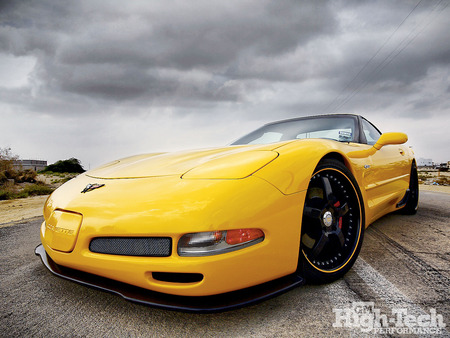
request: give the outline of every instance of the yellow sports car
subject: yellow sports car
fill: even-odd
[[[329,282],[342,276],[351,268],[361,248],[365,227],[383,215],[400,209],[406,214],[414,214],[418,206],[418,181],[415,159],[411,149],[402,145],[408,140],[404,133],[382,133],[369,122],[359,115],[340,114],[299,118],[270,123],[241,138],[227,147],[174,153],[159,153],[140,155],[119,160],[87,172],[64,184],[49,197],[44,206],[44,221],[40,229],[41,243],[36,249],[46,267],[56,275],[84,284],[119,294],[127,299],[164,308],[194,311],[220,311],[252,303],[283,292],[304,282]]]

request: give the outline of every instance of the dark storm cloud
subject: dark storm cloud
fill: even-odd
[[[23,1],[11,1],[5,0],[0,6],[0,51],[11,53],[15,55],[24,55],[42,53],[49,55],[54,53],[58,46],[59,42],[60,33],[70,31],[71,13],[76,11],[75,7],[75,2],[54,2],[46,0],[40,1],[25,0]]]
[[[63,46],[61,53],[61,61],[73,64],[90,62],[95,63],[132,63],[144,67],[167,67],[180,69],[229,67],[230,63],[242,56],[280,55],[293,50],[299,45],[333,28],[334,19],[326,3],[319,2],[300,6],[295,2],[276,2],[248,1],[233,3],[238,6],[208,2],[202,3],[192,2],[187,6],[171,7],[169,2],[164,8],[123,17],[116,17],[110,14],[110,18],[99,25],[88,25],[81,35],[72,40],[70,46]],[[96,21],[95,13],[88,21]],[[117,8],[116,16],[120,14],[120,8]]]
[[[277,84],[284,83],[295,86],[320,81],[320,88],[292,89],[298,99],[276,102],[280,107],[312,113],[338,111],[343,106],[351,110],[383,107],[393,100],[392,93],[407,94],[417,91],[416,84],[428,76],[430,69],[449,66],[450,46],[442,41],[450,41],[449,25],[435,24],[446,4],[435,1],[412,2],[408,1],[234,1],[220,2],[202,1],[134,2],[109,1],[106,6],[103,1],[4,1],[0,13],[0,52],[17,56],[32,56],[37,60],[29,79],[33,87],[17,96],[17,89],[0,95],[48,113],[67,102],[78,111],[88,111],[94,105],[100,105],[104,111],[117,104],[164,106],[209,106],[214,103],[229,102],[243,103],[258,100],[261,92],[275,92]],[[323,94],[319,103],[309,99],[311,94],[304,90],[318,90]],[[89,106],[85,109],[76,108],[83,103]],[[398,25],[408,16],[408,20],[398,29]],[[421,101],[411,97],[411,102]]]
[[[339,112],[357,113],[366,116],[383,130],[401,130],[409,133],[414,144],[421,146],[422,156],[447,159],[448,129],[450,102],[450,25],[448,19],[450,0],[353,0],[307,1],[232,0],[226,1],[194,0],[142,1],[102,0],[67,1],[61,0],[0,0],[0,120],[10,127],[0,133],[0,144],[11,145],[20,155],[55,160],[67,153],[66,159],[79,154],[84,162],[96,164],[129,153],[178,149],[179,145],[192,147],[224,144],[265,122],[302,115]]]
[[[38,61],[33,76],[42,88],[61,95],[73,93],[88,97],[117,101],[136,99],[164,101],[164,97],[170,97],[171,102],[182,100],[215,101],[241,101],[248,90],[257,85],[252,79],[282,81],[286,78],[299,78],[305,75],[294,72],[288,67],[270,68],[270,63],[281,56],[292,53],[301,45],[335,29],[336,21],[328,3],[320,1],[301,4],[297,2],[244,1],[219,3],[207,2],[171,2],[162,4],[134,3],[138,8],[130,8],[120,2],[110,2],[106,9],[95,1],[75,2],[16,2],[3,8],[0,18],[0,50],[15,55],[35,55]],[[229,82],[236,79],[251,81],[237,84]],[[166,70],[177,71],[179,76],[175,76]],[[196,76],[195,71],[202,72],[201,76]]]

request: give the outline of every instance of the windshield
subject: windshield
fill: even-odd
[[[355,120],[353,117],[325,117],[320,117],[306,118],[277,122],[268,124],[237,140],[231,145],[260,144],[266,144],[289,140],[312,138],[330,139],[342,142],[354,142]]]

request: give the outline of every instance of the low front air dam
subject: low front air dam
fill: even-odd
[[[73,252],[67,253],[52,249],[45,241],[45,233],[48,229],[43,222],[41,229],[41,240],[46,252],[56,264],[163,293],[186,296],[207,296],[242,289],[292,274],[297,268],[301,226],[301,218],[305,192],[285,195],[264,180],[254,177],[237,180],[183,180],[178,177],[167,177],[107,180],[95,179],[82,175],[54,193],[46,204],[45,215],[50,215],[53,210],[58,209],[82,214],[83,220]],[[265,234],[264,242],[236,251],[218,255],[201,257],[179,257],[176,250],[179,238],[185,233],[259,227]],[[89,251],[89,243],[94,237],[137,236],[172,237],[172,255],[168,257],[135,257],[100,254]],[[152,278],[152,272],[198,273],[203,275],[202,281],[191,283],[176,283],[159,281]],[[106,184],[103,188],[84,194],[79,193],[89,183]],[[59,195],[63,196],[59,204]]]
[[[58,265],[50,258],[41,244],[35,250],[35,254],[41,257],[43,263],[54,275],[86,286],[95,288],[118,295],[129,301],[164,309],[169,310],[176,310],[186,312],[207,313],[227,311],[254,304],[281,294],[305,283],[305,280],[299,275],[295,273],[278,279],[248,288],[226,293],[216,295],[196,297],[169,295],[137,287],[124,283],[75,270]]]

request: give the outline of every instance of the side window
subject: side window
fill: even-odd
[[[367,144],[372,145],[374,145],[378,139],[381,135],[381,134],[374,126],[364,119],[362,119],[362,123],[363,131],[365,135],[367,142]]]

